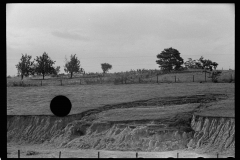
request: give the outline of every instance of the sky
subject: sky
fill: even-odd
[[[202,56],[219,64],[217,69],[235,69],[235,5],[230,3],[223,4],[219,3],[213,4],[164,4],[166,3],[143,4],[139,3],[135,4],[86,4],[82,3],[56,4],[49,4],[39,3],[35,4],[8,3],[6,8],[7,66],[7,75],[17,75],[17,70],[15,65],[20,61],[21,55],[26,53],[34,58],[41,56],[44,52],[48,53],[49,57],[56,62],[54,66],[60,66],[60,73],[64,73],[65,58],[69,59],[71,55],[76,54],[80,62],[82,68],[87,72],[102,72],[101,67],[101,63],[108,63],[112,65],[110,73],[140,69],[159,69],[159,65],[156,64],[157,54],[161,53],[164,49],[172,47],[180,52],[180,56],[186,61],[190,58],[194,59],[198,59]]]

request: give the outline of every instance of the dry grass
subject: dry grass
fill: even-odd
[[[197,115],[213,117],[235,117],[235,101],[234,97],[232,97],[229,99],[223,100],[215,102],[212,102],[207,105],[210,107],[208,107],[201,112],[197,113],[194,113]]]
[[[52,115],[50,108],[50,103],[53,98],[58,95],[64,95],[68,97],[72,103],[72,109],[70,114],[74,114],[82,112],[91,109],[99,107],[104,105],[135,101],[140,100],[145,100],[153,98],[171,96],[179,96],[199,94],[212,93],[226,94],[230,95],[234,95],[234,91],[235,85],[234,83],[173,83],[169,84],[138,84],[116,85],[95,85],[63,86],[53,86],[31,87],[7,87],[7,115]]]

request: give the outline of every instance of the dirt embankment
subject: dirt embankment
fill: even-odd
[[[194,111],[200,107],[197,107],[188,112],[179,113],[161,119],[147,120],[110,121],[101,121],[95,117],[104,110],[104,108],[94,111],[92,110],[88,112],[80,114],[72,115],[62,118],[51,116],[17,116],[9,115],[7,118],[7,139],[8,143],[12,143],[43,144],[58,147],[90,149],[124,150],[125,151],[166,151],[190,148],[205,149],[212,152],[219,151],[234,151],[235,147],[235,118],[223,117],[207,117],[196,115],[192,115]],[[201,103],[220,99],[213,96],[209,99],[203,97],[201,102],[198,98],[199,106],[205,106]],[[181,103],[196,103],[193,97],[187,98]],[[162,103],[166,107],[175,101],[166,101],[158,102],[157,102],[160,107]],[[136,103],[124,104],[126,108],[134,107],[132,104],[141,105],[140,102]],[[105,106],[105,111],[115,108],[120,105],[112,106]]]
[[[206,117],[195,115],[194,114],[191,122],[191,126],[194,131],[194,134],[192,138],[188,144],[188,148],[192,148],[203,149],[209,152],[212,152],[217,151],[221,153],[224,152],[234,152],[235,148],[235,118],[225,117]]]

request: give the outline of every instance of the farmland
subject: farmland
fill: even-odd
[[[51,101],[55,96],[59,95],[63,95],[67,96],[70,100],[72,104],[72,109],[70,114],[75,114],[83,112],[83,111],[99,107],[105,105],[111,104],[128,102],[140,100],[144,100],[153,98],[171,96],[177,96],[190,95],[212,93],[225,93],[234,96],[234,91],[235,83],[169,83],[163,83],[161,84],[138,84],[116,85],[84,85],[56,86],[28,87],[7,87],[7,111],[8,115],[52,115],[49,106]]]
[[[23,155],[20,157],[58,157],[59,151],[62,151],[62,157],[97,157],[97,151],[101,151],[101,157],[133,157],[137,150],[142,157],[153,157],[150,153],[154,152],[156,157],[167,157],[171,156],[176,157],[176,153],[180,153],[182,157],[216,157],[216,152],[221,152],[221,157],[233,156],[235,153],[235,143],[234,139],[235,133],[235,107],[234,103],[235,99],[235,83],[229,83],[230,76],[234,73],[227,71],[219,79],[225,79],[228,83],[212,83],[210,79],[204,82],[204,73],[197,72],[160,75],[162,79],[157,84],[154,76],[143,79],[146,83],[131,83],[114,85],[114,83],[107,83],[109,77],[105,77],[105,83],[97,83],[90,85],[76,83],[76,84],[69,82],[80,79],[64,79],[65,83],[62,85],[52,83],[60,80],[51,77],[43,82],[44,85],[21,87],[23,86],[7,87],[8,145],[8,157],[16,157],[16,150],[20,148]],[[50,102],[56,95],[63,95],[69,98],[72,104],[72,109],[69,115],[63,118],[54,116],[50,110]],[[208,140],[210,148],[196,145],[203,143],[205,135],[205,129],[214,134]],[[195,76],[195,82],[174,82],[176,75],[180,80],[187,76],[191,77],[193,73]],[[24,83],[30,83],[38,80],[26,79]],[[75,152],[80,149],[81,155]],[[11,78],[7,81],[17,81]],[[203,78],[198,80],[197,75]],[[24,142],[25,145],[18,146]],[[223,135],[230,135],[227,138]],[[44,150],[48,147],[49,151]]]

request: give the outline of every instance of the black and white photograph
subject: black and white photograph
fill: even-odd
[[[235,158],[235,3],[229,3],[6,3],[6,106],[6,136],[7,158],[158,158]]]

